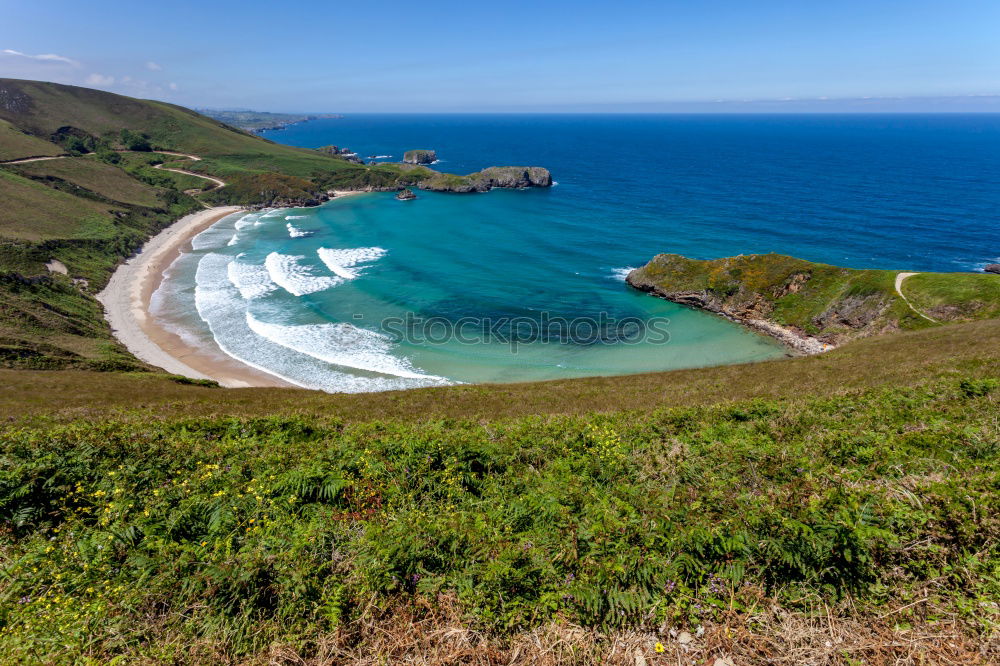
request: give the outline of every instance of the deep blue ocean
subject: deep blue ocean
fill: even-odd
[[[157,297],[158,315],[190,338],[299,384],[329,390],[374,390],[453,382],[512,381],[626,373],[761,360],[784,354],[778,345],[723,320],[629,290],[622,274],[662,251],[707,258],[746,253],[778,252],[849,267],[970,272],[999,259],[1000,249],[1000,115],[746,115],[353,115],[307,122],[264,134],[270,140],[310,148],[333,144],[391,162],[413,148],[436,149],[440,161],[432,168],[462,175],[494,164],[547,166],[559,185],[550,189],[461,195],[418,192],[418,200],[399,203],[389,192],[350,196],[316,209],[283,210],[228,218],[197,239],[194,251],[177,262]],[[621,337],[613,324],[595,336],[536,335],[531,326],[513,349],[508,337],[456,339],[454,326],[470,319],[529,321],[545,319],[659,322],[668,336]],[[419,335],[400,334],[397,323],[409,316],[424,324]]]

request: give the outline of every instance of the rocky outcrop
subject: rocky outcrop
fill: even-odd
[[[417,198],[417,195],[413,191],[408,188],[404,188],[404,189],[398,192],[395,198],[398,200],[403,201],[413,200]]]
[[[315,151],[328,155],[356,164],[364,164],[364,161],[354,152],[347,148],[343,148],[333,145],[327,145],[316,149]]]
[[[553,182],[550,172],[546,168],[536,167],[490,167],[468,177],[491,188],[517,188],[540,187],[551,187]]]
[[[551,187],[553,182],[550,172],[543,167],[490,167],[479,172],[464,176],[436,173],[431,177],[421,181],[416,185],[421,189],[433,191],[465,193],[474,192],[485,192],[495,188],[507,188],[518,189],[538,187]]]
[[[830,344],[791,328],[785,327],[765,319],[763,303],[758,299],[753,299],[736,307],[732,307],[716,294],[709,290],[697,291],[671,291],[645,279],[637,269],[630,272],[625,281],[631,286],[678,304],[714,313],[761,333],[774,338],[800,354],[815,354],[833,348]]]
[[[434,163],[438,159],[435,150],[409,150],[404,153],[403,162],[407,164],[415,164],[424,165]]]
[[[988,273],[1000,274],[1000,264],[989,264],[984,267],[983,270]]]
[[[831,349],[849,340],[898,330],[910,311],[893,289],[894,272],[850,269],[815,263],[781,255],[748,255],[712,260],[697,260],[671,254],[657,255],[647,265],[630,272],[625,280],[633,287],[679,304],[714,313],[779,340],[799,354],[813,354]]]

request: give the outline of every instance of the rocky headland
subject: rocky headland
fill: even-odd
[[[829,350],[854,339],[947,323],[995,316],[1000,306],[1000,284],[991,287],[989,276],[966,273],[905,273],[883,270],[859,270],[817,263],[778,254],[748,255],[701,261],[674,254],[660,254],[644,266],[631,271],[625,279],[630,286],[676,303],[711,312],[777,339],[799,354],[812,354]],[[906,299],[901,290],[905,280]]]
[[[550,172],[543,167],[526,167],[512,166],[510,167],[490,167],[479,172],[463,176],[435,173],[431,177],[418,181],[417,188],[434,191],[463,193],[476,192],[485,192],[495,188],[505,188],[514,189],[551,187],[553,182]]]

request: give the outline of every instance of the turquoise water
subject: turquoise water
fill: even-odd
[[[1000,208],[1000,121],[995,117],[846,117],[362,116],[310,122],[270,134],[269,138],[303,146],[346,145],[365,155],[399,155],[407,148],[435,148],[442,160],[437,169],[463,173],[494,164],[537,164],[549,167],[560,185],[548,190],[501,191],[472,195],[421,193],[416,201],[399,202],[389,193],[355,194],[319,208],[232,215],[195,239],[195,250],[177,261],[154,300],[154,313],[189,340],[304,386],[332,391],[382,390],[459,382],[520,381],[641,372],[769,359],[785,354],[779,345],[719,318],[680,307],[627,288],[623,272],[662,251],[705,257],[772,250],[849,266],[970,271],[1000,254],[995,215]]]

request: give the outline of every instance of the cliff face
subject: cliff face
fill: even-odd
[[[857,270],[815,263],[781,255],[748,255],[712,260],[696,260],[673,254],[662,254],[628,275],[627,282],[634,287],[674,302],[719,314],[779,340],[801,353],[816,353],[857,338],[928,324],[899,297],[894,288],[895,271]]]
[[[551,187],[553,182],[550,172],[546,169],[539,167],[490,167],[469,177],[480,183],[485,184],[490,188],[494,187],[505,188]]]
[[[404,153],[403,162],[409,164],[431,164],[437,160],[436,150],[409,150]]]
[[[426,190],[448,192],[484,192],[494,188],[510,188],[551,187],[553,182],[549,170],[539,167],[490,167],[479,172],[464,176],[456,176],[448,174],[437,174],[419,183],[418,187]]]

